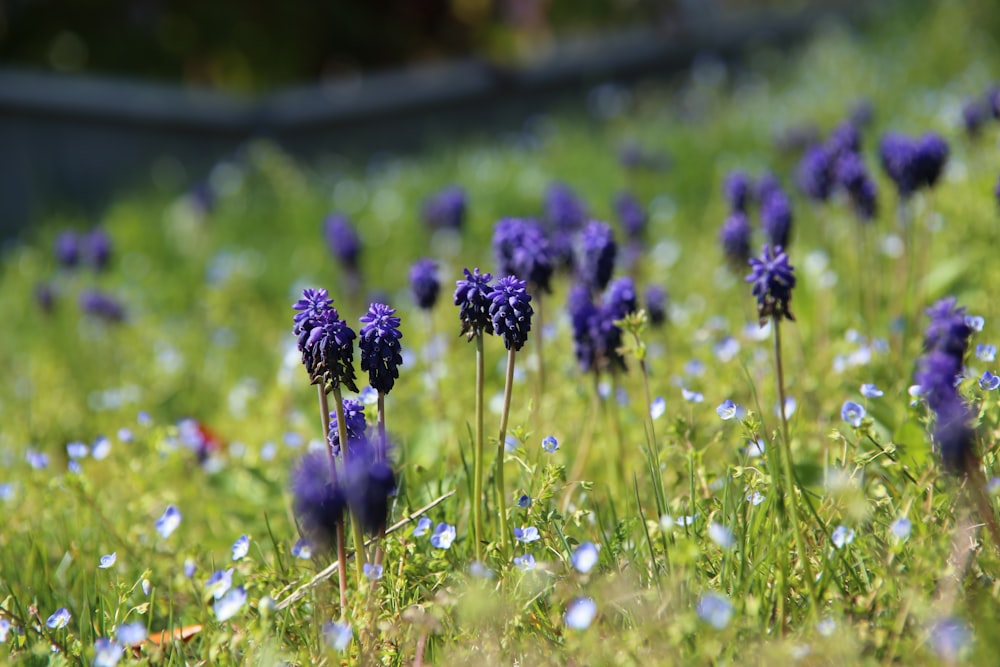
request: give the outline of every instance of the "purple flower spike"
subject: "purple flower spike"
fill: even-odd
[[[434,259],[418,259],[412,266],[409,273],[409,279],[411,292],[418,307],[428,311],[434,307],[440,291],[440,284],[437,271],[438,267]]]
[[[324,289],[305,289],[302,297],[293,307],[297,312],[293,319],[293,329],[302,358],[313,384],[342,384],[353,391],[357,391],[353,361],[355,332],[340,317]]]
[[[638,299],[632,278],[625,276],[616,279],[610,283],[604,295],[604,305],[616,319],[621,319],[630,313],[638,312]]]
[[[448,186],[427,198],[423,207],[423,217],[426,224],[432,229],[447,229],[457,231],[462,228],[466,216],[467,206],[467,198],[464,190],[458,186]]]
[[[861,136],[858,124],[850,119],[843,122],[832,131],[827,142],[827,148],[832,157],[839,159],[849,154],[859,155],[861,150]]]
[[[753,284],[752,293],[757,298],[760,323],[762,327],[769,318],[779,321],[784,318],[795,320],[789,308],[793,289],[796,282],[794,271],[782,246],[775,247],[773,252],[769,245],[764,245],[760,258],[750,258],[751,273],[744,280]]]
[[[890,132],[882,136],[879,147],[880,160],[886,173],[895,184],[900,196],[906,198],[913,194],[919,185],[917,161],[917,150],[915,144],[910,138],[898,133]]]
[[[614,209],[623,230],[627,238],[634,241],[639,241],[644,237],[648,219],[647,214],[638,200],[633,194],[623,191],[618,194],[614,201]]]
[[[358,261],[361,249],[361,241],[355,228],[345,216],[337,213],[332,213],[324,220],[324,232],[327,244],[331,254],[335,257],[350,271],[356,271],[358,267]]]
[[[365,441],[361,441],[349,451],[344,470],[346,500],[352,514],[369,534],[378,534],[385,525],[389,510],[389,502],[396,489],[396,482],[394,472],[386,460],[385,452]]]
[[[79,236],[76,232],[67,230],[59,234],[55,239],[53,249],[56,260],[58,264],[66,268],[73,268],[79,264],[81,252],[81,240]]]
[[[812,199],[822,202],[828,199],[833,189],[834,183],[834,161],[832,153],[822,145],[815,145],[808,149],[799,163],[798,172],[798,184],[802,191]]]
[[[934,133],[926,133],[918,141],[916,147],[916,155],[918,182],[921,185],[933,188],[938,181],[942,173],[949,154],[949,148],[947,143],[941,136]]]
[[[870,176],[860,156],[851,152],[840,157],[836,163],[835,174],[837,182],[847,193],[857,217],[863,221],[871,221],[877,213],[877,188],[874,181]]]
[[[751,254],[751,241],[752,229],[748,217],[743,212],[735,212],[724,221],[719,233],[720,242],[727,260],[732,267],[741,269],[746,266]]]
[[[344,398],[342,402],[348,442],[348,451],[353,450],[357,444],[365,442],[367,424],[363,404],[356,400],[349,398]],[[329,423],[328,442],[336,456],[341,454],[341,445],[339,435],[339,423],[336,411],[329,413]]]
[[[88,289],[81,292],[79,298],[79,306],[84,313],[105,321],[115,323],[123,321],[125,317],[125,307],[113,297],[97,290]]]
[[[741,170],[733,170],[728,173],[723,182],[723,193],[730,210],[734,212],[746,213],[749,204],[753,196],[753,184],[747,173]]]
[[[338,524],[342,523],[346,500],[340,486],[330,477],[330,466],[325,453],[321,451],[308,453],[301,461],[293,474],[292,485],[295,512],[303,531],[312,544],[327,547],[333,544]]]
[[[785,194],[778,189],[762,200],[761,207],[761,227],[765,237],[771,246],[787,247],[790,240],[792,221],[791,203]]]
[[[100,228],[96,228],[83,238],[83,250],[86,260],[91,267],[98,271],[104,270],[107,266],[110,260],[112,252],[112,241],[107,232]]]
[[[489,312],[496,334],[502,337],[507,350],[519,351],[523,346],[530,330],[533,310],[530,304],[531,297],[525,290],[526,283],[513,276],[506,276],[498,280],[488,296],[491,301]]]
[[[979,99],[974,99],[966,102],[962,108],[962,117],[963,125],[967,135],[971,138],[976,138],[980,132],[989,112],[986,106]]]
[[[514,218],[504,218],[495,225],[493,239],[493,248],[499,272],[515,276],[546,292],[551,291],[550,282],[556,263],[556,256],[540,225],[534,220]]]
[[[579,230],[587,219],[587,208],[574,190],[564,183],[554,182],[547,189],[545,195],[545,216],[552,228],[571,231]]]
[[[650,323],[655,327],[663,326],[667,319],[667,314],[668,296],[666,290],[662,287],[658,285],[651,285],[646,288],[645,297],[645,304]]]
[[[462,270],[467,278],[463,280],[456,281],[456,290],[454,294],[454,304],[460,307],[460,320],[462,325],[461,333],[467,336],[467,340],[471,341],[476,335],[492,335],[494,331],[490,313],[491,301],[489,296],[493,289],[490,283],[492,276],[488,273],[481,274],[477,267],[471,273],[467,268]]]
[[[359,335],[359,346],[361,354],[361,369],[369,373],[370,385],[383,394],[389,393],[399,375],[398,366],[403,363],[400,341],[402,335],[399,330],[400,318],[395,316],[395,309],[380,303],[372,303],[366,315],[359,319],[363,326]]]
[[[602,291],[607,285],[613,272],[617,249],[611,228],[607,224],[597,221],[590,221],[581,232],[577,254],[577,267],[580,279],[596,292]]]

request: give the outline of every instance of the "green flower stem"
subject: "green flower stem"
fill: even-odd
[[[544,326],[542,289],[538,289],[535,298],[536,307],[534,311],[535,321],[535,326],[538,334],[535,338],[537,351],[538,373],[537,385],[539,398],[536,402],[535,410],[540,410],[540,397],[544,396],[545,388],[545,370],[543,348],[544,350]]]
[[[378,395],[378,431],[380,447],[376,449],[376,456],[380,459],[387,454],[388,443],[387,442],[385,422],[385,394],[379,390]],[[384,523],[375,540],[376,545],[374,559],[375,565],[382,565],[384,554],[383,545],[383,541],[385,537],[385,526]]]
[[[474,546],[476,561],[482,561],[483,525],[483,498],[484,420],[484,345],[482,332],[478,332],[475,337],[476,341],[476,394],[475,398],[476,426],[476,439],[474,451],[474,473],[472,506],[473,512],[474,536]]]
[[[508,350],[507,368],[505,381],[504,400],[497,449],[495,480],[498,502],[498,509],[500,520],[503,552],[505,558],[510,552],[510,533],[508,525],[506,506],[506,494],[504,480],[504,465],[505,443],[511,398],[515,364],[516,351],[512,348]]]
[[[335,384],[333,388],[338,425],[338,435],[341,447],[341,457],[346,459],[348,448],[347,427],[344,413],[342,395],[339,385]],[[364,565],[367,559],[361,525],[356,516],[352,518],[352,529],[355,552],[355,559],[357,574],[360,581],[364,576]]]
[[[781,457],[784,476],[784,484],[785,496],[789,515],[796,542],[796,546],[803,569],[804,577],[810,600],[810,615],[815,616],[817,602],[815,593],[814,582],[805,542],[798,516],[795,490],[797,485],[792,466],[792,455],[788,421],[785,409],[785,396],[784,379],[781,350],[780,320],[772,319],[774,330],[775,358],[779,400],[779,412],[781,416],[783,433],[784,451]]]
[[[336,533],[338,568],[338,578],[340,599],[341,619],[345,618],[347,605],[347,592],[346,571],[344,565],[346,561],[346,553],[342,523],[338,523]],[[330,467],[331,483],[336,485],[336,461],[328,441],[329,427],[329,411],[327,393],[323,384],[317,385],[322,426],[323,440],[328,456]]]

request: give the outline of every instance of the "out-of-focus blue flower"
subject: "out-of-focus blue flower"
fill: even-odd
[[[5,643],[9,632],[11,628],[10,622],[6,619],[0,619],[0,643]]]
[[[993,362],[996,360],[997,350],[997,346],[990,344],[977,344],[975,351],[976,358],[984,362]]]
[[[444,188],[426,199],[423,206],[423,217],[426,224],[432,229],[446,229],[457,231],[461,229],[465,219],[467,208],[467,199],[465,191],[459,186],[453,185]]]
[[[597,613],[597,606],[593,599],[586,597],[580,597],[573,600],[568,606],[564,616],[564,622],[566,626],[574,630],[583,631],[590,627]]]
[[[542,447],[546,452],[551,454],[558,450],[559,446],[557,439],[551,435],[544,438],[542,442]]]
[[[111,553],[100,557],[100,562],[99,567],[102,569],[108,569],[114,566],[116,562],[117,556],[115,551]]]
[[[831,618],[827,617],[819,621],[816,625],[816,629],[819,634],[824,637],[830,637],[836,629],[836,622]]]
[[[580,544],[574,551],[571,556],[571,563],[574,568],[583,575],[589,573],[598,562],[599,558],[599,552],[597,546],[593,543],[588,541]]]
[[[163,514],[155,523],[155,528],[162,538],[166,539],[178,528],[182,520],[182,516],[179,510],[175,506],[171,505],[166,508]]]
[[[819,201],[826,201],[832,192],[834,184],[834,156],[826,147],[817,144],[809,148],[803,156],[798,167],[798,183],[801,190],[812,199]]]
[[[728,263],[734,270],[743,270],[750,258],[751,252],[752,229],[749,219],[744,212],[735,212],[726,218],[719,231],[719,240]]]
[[[841,418],[855,428],[859,429],[866,414],[865,408],[859,404],[852,401],[847,401],[842,405]]]
[[[75,231],[68,230],[60,233],[55,239],[53,249],[56,260],[62,266],[66,268],[70,268],[74,267],[79,263],[81,251],[80,246],[81,241],[79,236]]]
[[[47,618],[46,625],[51,629],[60,629],[66,627],[71,619],[71,615],[68,609],[64,607],[58,609],[51,615]]]
[[[116,638],[118,642],[125,646],[134,646],[146,639],[147,635],[146,625],[141,622],[135,622],[119,625],[116,629]]]
[[[189,579],[193,578],[197,568],[196,562],[191,558],[186,558],[183,567],[183,572],[185,577]]]
[[[96,228],[82,238],[82,245],[83,255],[87,263],[96,271],[102,271],[107,267],[111,258],[113,246],[112,239],[104,229],[100,228]]]
[[[713,542],[723,550],[729,550],[735,548],[736,542],[732,530],[725,526],[714,521],[709,524],[707,531],[708,535]]]
[[[515,276],[543,292],[551,292],[550,283],[551,277],[556,267],[557,259],[550,243],[540,225],[534,220],[515,218],[504,218],[495,225],[493,239],[493,249],[497,264],[497,273]]]
[[[733,606],[728,597],[715,593],[706,593],[701,596],[698,601],[696,607],[696,613],[701,620],[717,630],[723,630],[728,626],[733,614]]]
[[[661,396],[655,397],[650,407],[650,417],[655,420],[660,418],[666,411],[666,400]]]
[[[737,411],[739,406],[729,399],[726,399],[716,408],[716,412],[722,420],[730,420],[737,416]]]
[[[724,179],[722,188],[724,197],[729,207],[730,211],[745,213],[753,196],[753,184],[751,179],[747,173],[741,170],[733,170],[728,173]]]
[[[385,570],[382,565],[367,563],[363,564],[363,575],[370,581],[377,581],[381,579]]]
[[[931,645],[940,658],[949,664],[955,664],[961,655],[971,642],[971,633],[968,625],[959,619],[952,617],[948,617],[939,620],[932,626],[930,636]]]
[[[682,395],[685,401],[695,403],[699,403],[703,402],[704,398],[703,394],[699,392],[693,391],[686,388],[682,388]]]
[[[433,259],[424,258],[416,261],[411,267],[409,273],[409,283],[411,292],[418,307],[424,310],[431,310],[436,303],[440,290],[440,282],[438,278],[438,265]]]
[[[421,517],[412,532],[413,537],[419,537],[427,533],[431,529],[432,523],[431,519],[427,517]]]
[[[912,529],[912,523],[907,517],[899,517],[890,525],[890,529],[894,536],[899,540],[905,540],[910,536]]]
[[[323,225],[325,238],[329,249],[332,255],[339,260],[348,271],[357,271],[361,247],[361,240],[356,230],[346,216],[336,213],[331,213],[324,221]]]
[[[534,569],[536,565],[536,558],[531,554],[526,554],[512,558],[514,565],[523,571],[530,571]]]
[[[843,525],[838,525],[834,530],[831,536],[832,543],[838,550],[853,542],[855,535],[855,531]]]
[[[860,393],[867,398],[877,398],[883,396],[885,393],[874,384],[869,383],[861,385]]]
[[[773,247],[780,247],[787,248],[791,239],[792,215],[791,202],[781,190],[772,193],[761,202],[760,223],[762,231],[767,242]]]
[[[758,491],[755,490],[746,496],[746,500],[753,506],[758,506],[767,498]]]
[[[523,528],[514,527],[513,531],[515,539],[524,543],[530,543],[540,539],[538,528],[531,526]]]
[[[242,535],[232,544],[232,560],[235,561],[240,560],[248,554],[249,550],[250,540],[247,535]]]
[[[92,458],[98,461],[104,460],[111,453],[111,443],[110,439],[104,436],[99,436],[95,440],[91,448],[91,454]]]
[[[231,590],[213,604],[213,610],[216,617],[219,622],[225,622],[234,616],[245,604],[247,600],[247,596],[244,586],[239,586]]]
[[[331,479],[328,455],[320,450],[305,455],[293,473],[292,486],[294,501],[294,509],[303,531],[313,544],[326,547],[332,545],[338,524],[342,523],[346,500],[343,490],[336,480]]]
[[[312,555],[312,547],[308,540],[304,538],[300,538],[293,546],[291,549],[291,553],[294,557],[305,560],[311,559]]]
[[[125,647],[117,642],[107,638],[101,637],[96,640],[94,644],[95,654],[93,665],[96,667],[115,667],[122,657]]]
[[[576,257],[577,272],[580,280],[596,293],[604,290],[611,278],[617,253],[617,248],[611,228],[605,223],[594,220],[589,222],[583,229],[580,234]]]
[[[653,284],[647,287],[644,295],[645,301],[645,308],[649,317],[650,324],[655,327],[663,325],[667,319],[667,314],[668,296],[666,291],[662,286]]]
[[[206,592],[211,593],[216,600],[220,599],[232,586],[232,580],[234,571],[233,567],[226,570],[218,570],[213,573],[205,583]]]
[[[981,332],[985,325],[985,319],[980,316],[967,315],[965,318],[966,325],[974,332]]]
[[[640,241],[644,236],[648,218],[642,206],[633,194],[623,191],[616,196],[614,202],[614,208],[622,228],[627,238],[633,241]]]
[[[78,303],[81,310],[86,314],[110,323],[117,323],[125,320],[125,309],[122,303],[109,294],[93,289],[87,289],[80,292]]]
[[[438,549],[445,550],[449,549],[456,538],[457,534],[455,526],[444,523],[439,523],[436,527],[430,539],[431,545]]]
[[[88,446],[81,442],[71,442],[66,445],[67,456],[72,459],[79,459],[87,457],[89,450]]]
[[[518,500],[518,506],[523,509],[527,509],[531,507],[532,503],[532,499],[527,494],[522,494]]]
[[[351,626],[345,622],[328,622],[323,627],[323,635],[325,643],[330,647],[341,653],[347,650],[353,638],[353,632]]]
[[[785,419],[791,418],[797,409],[797,402],[795,398],[788,395],[785,399],[784,410],[783,409]],[[782,410],[780,404],[775,404],[774,409],[775,416],[782,417]]]
[[[983,390],[988,391],[996,390],[1000,385],[1000,377],[987,370],[983,374],[979,380],[979,385]]]

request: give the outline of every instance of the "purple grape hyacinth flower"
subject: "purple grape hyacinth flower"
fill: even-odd
[[[667,318],[667,314],[668,296],[666,290],[661,286],[656,284],[647,286],[644,296],[645,306],[651,325],[655,327],[659,327],[665,323]]]
[[[935,133],[926,133],[918,139],[916,146],[916,167],[919,185],[933,188],[937,183],[943,171],[949,155],[949,147],[946,141],[939,135]]]
[[[836,179],[838,183],[847,193],[856,216],[863,221],[871,221],[877,213],[877,186],[869,174],[860,155],[849,153],[840,157],[836,164]]]
[[[395,315],[396,310],[383,303],[372,303],[367,313],[359,319],[363,326],[359,333],[359,345],[361,356],[361,369],[368,372],[370,385],[383,394],[389,394],[399,374],[398,366],[403,363],[400,340],[403,334],[399,331],[400,318]]]
[[[94,289],[88,289],[81,292],[79,296],[79,305],[82,311],[87,314],[109,323],[119,323],[125,319],[125,308],[120,302],[110,295]]]
[[[366,443],[363,448],[357,447],[349,454],[345,467],[345,491],[347,503],[352,514],[368,534],[375,535],[384,529],[389,512],[389,500],[396,490],[395,474],[383,454],[376,455],[377,448]]]
[[[525,343],[530,330],[533,310],[530,304],[531,296],[526,292],[525,282],[513,276],[506,276],[498,280],[488,296],[491,301],[489,312],[495,333],[502,338],[508,350],[519,351]]]
[[[883,168],[886,173],[895,184],[900,197],[905,199],[914,193],[919,186],[919,173],[917,165],[917,149],[915,143],[908,137],[899,133],[889,132],[882,136],[879,146],[879,154]]]
[[[964,128],[967,135],[971,138],[975,138],[979,135],[986,120],[989,110],[980,99],[972,99],[965,102],[962,108],[962,119]]]
[[[297,339],[298,348],[302,355],[302,360],[313,384],[342,384],[357,393],[353,363],[355,333],[340,317],[325,289],[308,289],[303,290],[303,297],[294,304],[293,332]]]
[[[343,522],[346,499],[342,490],[335,480],[331,478],[330,466],[326,454],[321,451],[314,451],[306,455],[300,462],[293,474],[292,485],[295,513],[302,530],[311,543],[323,547],[328,547],[334,543],[337,526]]]
[[[344,398],[342,402],[346,432],[348,440],[348,450],[353,449],[356,443],[360,443],[365,441],[367,423],[364,411],[364,405],[355,399]],[[328,442],[335,455],[341,455],[341,446],[339,434],[339,421],[336,411],[331,411],[329,415],[329,423]]]
[[[617,248],[611,228],[605,223],[594,220],[589,222],[581,232],[577,249],[577,270],[580,279],[595,292],[603,291],[610,279],[613,272],[617,252]]]
[[[516,218],[504,218],[494,226],[493,249],[499,273],[514,275],[541,290],[545,292],[551,292],[550,281],[556,265],[556,256],[540,224],[533,220]]]
[[[489,273],[481,273],[477,267],[471,272],[467,269],[463,269],[466,279],[456,281],[456,289],[454,295],[454,304],[460,307],[459,317],[462,324],[461,334],[465,335],[470,342],[476,335],[490,335],[494,334],[493,323],[490,316],[490,310],[492,302],[489,295],[494,290],[490,283],[493,276]]]
[[[423,310],[430,311],[437,301],[440,290],[440,282],[438,278],[438,265],[433,259],[423,258],[416,261],[410,268],[409,277],[410,290],[418,307]]]
[[[745,278],[746,282],[753,283],[752,293],[757,298],[759,319],[762,327],[769,317],[777,321],[785,318],[795,321],[790,309],[791,292],[796,283],[794,272],[782,247],[775,247],[773,251],[770,246],[764,245],[760,258],[751,258],[749,262],[751,266],[751,273]]]
[[[728,205],[731,212],[746,213],[749,204],[753,196],[753,184],[748,174],[741,170],[733,170],[728,173],[724,179],[722,188],[724,197]]]
[[[324,221],[324,235],[331,254],[341,262],[346,269],[353,272],[357,270],[361,247],[361,241],[356,230],[346,216],[338,213],[331,213]]]
[[[430,229],[444,229],[459,231],[462,227],[467,213],[467,199],[465,191],[459,186],[453,185],[444,188],[426,199],[423,208],[423,219]]]
[[[814,145],[808,149],[801,159],[798,168],[798,183],[801,190],[808,196],[817,201],[824,202],[829,198],[834,186],[834,158],[831,152],[825,147],[821,145]]]
[[[103,271],[109,264],[112,252],[112,240],[105,230],[101,228],[95,228],[82,239],[83,251],[83,255],[89,265],[97,271]]]
[[[53,250],[55,258],[58,264],[66,268],[71,268],[75,267],[79,264],[81,253],[81,240],[79,235],[75,231],[68,230],[60,233],[54,241]]]
[[[719,233],[719,237],[726,259],[732,267],[740,269],[744,268],[751,257],[751,240],[752,230],[749,219],[744,212],[734,212],[724,222]]]
[[[648,216],[637,198],[631,192],[623,191],[614,198],[614,209],[626,237],[633,241],[639,241],[644,237],[648,220]]]
[[[792,220],[791,202],[782,190],[775,190],[761,200],[761,210],[760,215],[762,232],[771,246],[787,247],[790,240]]]
[[[612,281],[604,293],[603,300],[605,306],[616,319],[620,319],[639,310],[638,299],[632,277],[622,276]]]

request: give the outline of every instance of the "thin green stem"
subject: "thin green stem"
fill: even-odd
[[[323,384],[317,385],[323,436],[323,440],[328,456],[330,471],[331,485],[337,485],[336,462],[332,448],[329,443],[329,409],[326,389]],[[341,618],[345,618],[347,605],[347,593],[346,570],[344,566],[346,555],[342,522],[337,524],[336,537],[336,543],[338,563],[338,579],[340,599]]]
[[[348,453],[348,443],[347,428],[343,405],[342,394],[339,385],[335,384],[333,388],[337,418],[338,430],[342,459],[346,460]],[[364,577],[364,566],[367,560],[362,529],[358,519],[355,515],[352,519],[352,531],[356,555],[355,560],[356,568],[359,581]]]
[[[809,595],[809,607],[811,615],[815,615],[817,603],[811,567],[801,526],[798,517],[797,504],[795,496],[796,480],[792,466],[792,458],[790,434],[787,416],[785,408],[785,398],[784,378],[781,351],[780,321],[774,318],[773,322],[774,334],[776,371],[779,397],[779,410],[782,424],[784,447],[784,451],[781,457],[784,476],[785,497],[799,556],[803,569],[803,574]]]
[[[474,549],[477,562],[482,560],[483,529],[483,510],[484,430],[484,347],[483,336],[480,331],[476,336],[476,394],[475,398],[476,438],[474,453],[474,470],[473,497]]]
[[[512,348],[508,350],[508,357],[505,381],[504,400],[499,433],[496,462],[495,479],[500,519],[503,552],[505,558],[510,552],[510,539],[506,507],[506,494],[504,480],[504,460],[506,436],[515,366],[516,351]]]

